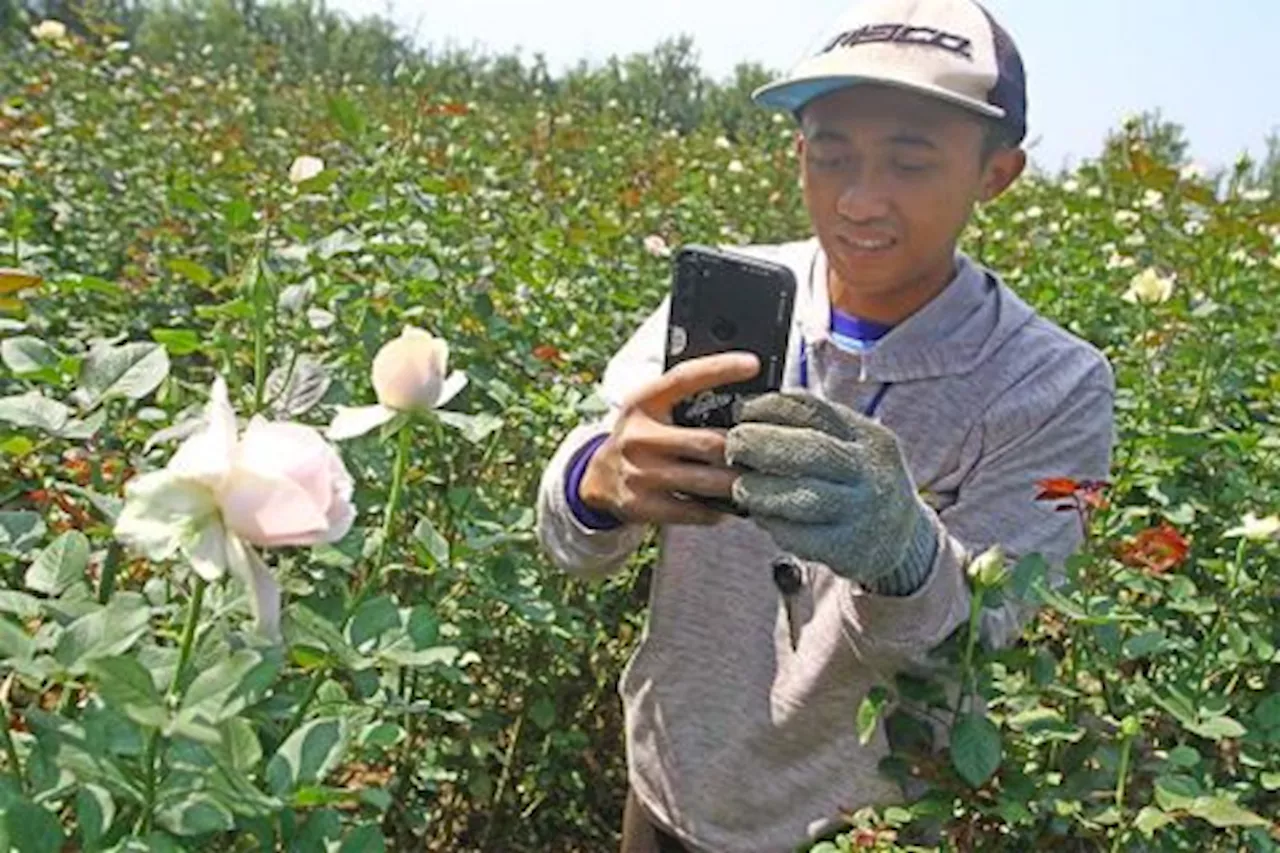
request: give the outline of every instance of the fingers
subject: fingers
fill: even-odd
[[[838,483],[853,484],[863,479],[865,449],[856,442],[845,441],[813,428],[782,426],[764,423],[741,423],[728,432],[725,441],[725,459],[728,464],[778,476],[818,478]]]
[[[680,401],[702,391],[751,379],[759,373],[760,366],[758,357],[752,353],[734,352],[707,356],[683,362],[664,374],[645,389],[641,397],[634,401],[636,405],[656,420],[669,419],[672,408]]]
[[[646,418],[643,422],[637,422],[627,436],[627,451],[653,454],[672,459],[684,459],[722,467],[726,466],[725,451],[725,431],[708,428],[690,428],[673,426]]]
[[[856,440],[865,425],[877,426],[873,421],[845,407],[836,408],[833,404],[805,392],[774,392],[745,401],[740,422],[754,422],[815,429],[845,440]]]
[[[851,503],[847,488],[825,480],[807,477],[780,477],[748,472],[737,478],[732,490],[734,500],[748,511],[752,518],[771,518],[812,525],[835,523],[849,518],[854,509]]]
[[[645,493],[629,505],[625,513],[628,518],[658,524],[677,524],[707,526],[715,525],[729,516],[694,501],[677,498],[673,496],[655,493]]]
[[[727,468],[691,463],[673,463],[647,469],[644,485],[647,489],[663,492],[677,492],[708,497],[717,497],[728,498],[732,496],[734,483],[740,473]]]

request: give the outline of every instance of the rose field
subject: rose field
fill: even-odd
[[[791,123],[751,107],[746,94],[765,72],[746,66],[728,83],[704,80],[684,44],[553,77],[539,61],[374,50],[392,35],[321,15],[303,28],[285,6],[252,23],[218,2],[203,16],[85,15],[69,28],[41,24],[0,3],[0,849],[26,851],[604,851],[616,849],[626,785],[618,675],[642,632],[656,537],[607,582],[575,581],[549,563],[536,541],[534,501],[543,467],[570,427],[602,411],[594,390],[608,359],[665,294],[676,246],[788,241],[807,236]],[[1280,851],[1280,145],[1266,164],[1242,160],[1215,172],[1190,164],[1179,129],[1150,115],[1132,119],[1072,171],[1031,173],[976,217],[962,244],[1043,313],[1106,352],[1116,372],[1118,444],[1107,483],[1048,480],[1025,496],[1078,514],[1089,535],[1063,586],[1047,586],[1039,558],[981,560],[971,579],[977,603],[1017,595],[1040,605],[1020,644],[993,652],[965,629],[939,650],[936,674],[900,673],[847,713],[861,734],[885,725],[896,751],[881,769],[914,793],[898,807],[849,813],[850,831],[813,851],[918,849],[931,831],[951,850]],[[983,700],[953,706],[947,681]],[[933,743],[932,722],[951,729],[946,747]]]

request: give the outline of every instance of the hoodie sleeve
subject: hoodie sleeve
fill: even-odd
[[[626,523],[619,527],[603,530],[588,527],[574,514],[566,492],[570,464],[576,453],[595,437],[611,432],[628,397],[644,385],[662,375],[670,297],[665,298],[611,359],[604,373],[598,393],[609,408],[603,417],[578,425],[566,436],[544,470],[537,499],[537,534],[541,547],[556,566],[571,574],[588,579],[602,579],[617,571],[639,547],[647,531],[647,524]]]
[[[1077,480],[1105,480],[1109,473],[1113,441],[1114,385],[1109,365],[1099,360],[1081,381],[1060,393],[1022,394],[1016,407],[996,405],[985,422],[982,457],[960,488],[956,502],[930,519],[937,525],[940,546],[928,579],[918,591],[903,597],[878,595],[851,584],[852,593],[847,599],[847,630],[861,657],[869,661],[877,658],[885,669],[926,665],[926,656],[969,619],[971,600],[967,571],[970,561],[993,545],[1001,545],[1011,564],[1023,556],[1039,552],[1050,563],[1050,584],[1061,583],[1063,563],[1084,541],[1077,514],[1057,511],[1052,503],[1035,501],[1037,481],[1052,477],[1070,477]],[[1001,648],[1016,642],[1037,604],[1008,597],[998,606],[981,611],[981,639],[988,648]]]

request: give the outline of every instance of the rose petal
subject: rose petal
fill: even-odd
[[[416,327],[406,327],[400,336],[383,345],[373,359],[371,373],[372,382],[380,404],[398,411],[430,410],[440,398],[448,356],[447,343]]]
[[[209,402],[206,408],[203,428],[182,443],[168,464],[168,470],[204,481],[212,485],[225,476],[232,464],[232,459],[236,446],[236,434],[237,430],[235,413],[229,402],[227,387],[222,377],[218,377],[212,387]]]
[[[315,428],[293,423],[269,422],[259,417],[251,421],[237,449],[235,467],[251,471],[260,476],[288,479],[303,488],[310,496],[313,504],[323,513],[327,513],[331,499],[330,457],[336,453]]]
[[[246,585],[250,607],[255,619],[255,626],[260,633],[274,641],[280,641],[281,591],[261,557],[253,550],[236,537],[232,536],[227,539],[227,550],[231,571]]]
[[[326,431],[326,436],[331,440],[338,441],[350,439],[367,433],[394,419],[396,412],[381,405],[354,407],[338,406],[335,418]]]
[[[114,534],[121,543],[152,560],[161,560],[171,558],[206,520],[211,521],[217,509],[213,492],[198,480],[165,470],[141,475],[129,481],[125,488],[125,504],[116,522]]]
[[[196,534],[185,543],[182,550],[191,564],[194,571],[207,581],[212,582],[218,580],[226,573],[230,560],[227,553],[227,534],[220,520],[212,519],[206,524]]]
[[[449,403],[459,393],[468,385],[468,377],[463,371],[455,371],[444,381],[436,407],[442,407]]]
[[[329,528],[323,541],[329,543],[337,542],[346,536],[353,524],[356,516],[356,510],[352,500],[354,489],[354,482],[338,453],[333,453],[330,460],[330,481],[332,488],[331,501],[327,515]]]
[[[250,544],[271,547],[314,544],[323,541],[328,532],[329,524],[326,514],[331,495],[326,491],[326,504],[320,507],[308,491],[292,480],[260,474],[252,470],[236,467],[229,475],[217,496],[226,528]]]

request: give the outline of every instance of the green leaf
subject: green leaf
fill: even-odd
[[[299,416],[309,411],[321,402],[331,383],[331,377],[328,368],[318,360],[306,355],[299,357],[289,370],[289,366],[281,366],[272,371],[265,383],[267,398],[272,401],[272,410],[283,419]]]
[[[887,689],[881,685],[875,685],[868,692],[859,705],[856,716],[857,730],[860,744],[865,745],[871,740],[875,733],[883,711],[889,701],[890,695]]]
[[[20,798],[9,802],[4,811],[4,819],[8,832],[10,844],[20,853],[48,853],[61,850],[65,841],[61,826],[56,816],[48,810],[24,798]]]
[[[114,347],[102,346],[92,349],[82,364],[80,379],[81,390],[86,398],[88,408],[94,408],[107,399],[122,397],[133,400],[142,398],[154,391],[169,374],[170,366],[168,354],[164,346],[150,342],[136,342]]]
[[[406,736],[406,731],[402,726],[388,722],[372,723],[365,727],[358,739],[360,746],[370,748],[390,749],[402,741]]]
[[[114,801],[109,791],[97,784],[85,784],[75,795],[75,803],[76,821],[79,829],[81,841],[85,847],[96,847],[111,827],[116,811]]]
[[[414,529],[413,536],[425,549],[437,566],[445,566],[449,564],[450,548],[449,543],[428,518],[424,516],[418,522]]]
[[[5,619],[0,619],[0,659],[6,659],[7,664],[14,665],[31,661],[34,651],[34,645],[32,640],[22,628]]]
[[[1193,748],[1185,745],[1181,745],[1169,751],[1168,760],[1177,767],[1193,767],[1200,763],[1202,758],[1199,752]]]
[[[386,848],[384,838],[380,826],[376,824],[365,824],[355,828],[346,835],[338,853],[385,853]]]
[[[9,613],[22,620],[30,619],[38,617],[43,613],[43,607],[40,600],[26,593],[9,590],[0,590],[0,613]]]
[[[348,139],[354,141],[364,134],[366,123],[366,119],[357,104],[344,95],[338,94],[331,96],[328,100],[328,111],[330,116],[339,126]]]
[[[1126,639],[1123,646],[1123,654],[1126,659],[1135,659],[1149,656],[1161,650],[1167,641],[1165,633],[1158,629],[1152,629]]]
[[[461,652],[457,647],[449,646],[437,646],[431,648],[416,650],[397,648],[390,648],[382,653],[381,657],[397,665],[411,667],[426,667],[436,665],[452,665],[458,658]]]
[[[1257,725],[1265,730],[1280,728],[1280,692],[1270,694],[1257,705],[1253,713],[1253,718]]]
[[[442,423],[460,431],[464,438],[470,443],[477,444],[481,442],[491,434],[503,426],[502,418],[491,413],[483,413],[472,415],[441,409],[434,412]]]
[[[198,263],[188,259],[177,258],[169,261],[168,266],[173,273],[186,278],[205,288],[214,281],[214,276],[210,271]]]
[[[89,662],[95,659],[123,654],[146,632],[149,626],[150,611],[141,595],[134,593],[117,593],[105,607],[97,609],[75,620],[59,635],[54,651],[54,658],[73,674],[85,673]]]
[[[62,355],[40,338],[29,336],[20,336],[6,339],[0,345],[0,357],[6,367],[17,376],[56,369],[63,359]]]
[[[234,817],[228,808],[207,794],[197,792],[189,794],[183,798],[160,809],[157,815],[158,822],[175,835],[190,836],[233,829],[235,824]]]
[[[266,775],[271,792],[282,795],[302,785],[321,783],[341,759],[346,749],[349,736],[345,719],[334,717],[311,720],[290,735],[269,762]]]
[[[29,552],[43,537],[46,531],[44,521],[38,513],[26,511],[0,511],[0,552],[6,552],[16,556],[21,556]]]
[[[1242,737],[1246,732],[1244,726],[1234,719],[1227,716],[1217,716],[1202,722],[1192,722],[1183,724],[1188,730],[1200,736],[1208,739],[1217,740]]]
[[[339,228],[320,240],[313,249],[322,260],[329,260],[340,254],[353,254],[362,251],[366,243],[363,238],[343,228]]]
[[[164,346],[168,353],[173,356],[184,356],[200,351],[203,345],[198,333],[191,329],[175,328],[156,328],[151,330],[151,335],[154,341]]]
[[[229,231],[235,231],[242,230],[253,223],[253,207],[243,198],[234,198],[223,207],[223,219]]]
[[[56,435],[68,422],[71,410],[63,404],[45,397],[37,391],[33,390],[25,394],[0,398],[0,422],[7,422],[19,428],[32,428]]]
[[[1148,838],[1152,837],[1155,832],[1164,826],[1175,821],[1175,817],[1157,808],[1151,806],[1147,806],[1140,810],[1133,825]]]
[[[1036,552],[1021,558],[1013,568],[1010,574],[1009,587],[1017,598],[1030,601],[1037,581],[1047,581],[1049,566],[1044,557]]]
[[[253,724],[248,720],[241,717],[235,717],[223,721],[219,726],[222,736],[223,754],[232,768],[243,773],[251,772],[261,760],[262,750],[258,736]]]
[[[1260,776],[1260,783],[1264,790],[1271,791],[1280,790],[1280,772],[1263,772]]]
[[[982,714],[968,713],[961,717],[952,730],[950,747],[952,764],[963,779],[975,788],[982,786],[999,768],[1002,752],[1002,745],[1000,733],[996,726]]]
[[[529,719],[540,729],[544,731],[550,730],[556,720],[556,706],[547,696],[541,696],[529,707]]]
[[[122,656],[97,658],[88,664],[88,671],[97,679],[99,692],[105,704],[122,712],[139,724],[156,728],[163,724],[167,716],[162,699],[154,684],[150,674],[134,657]]]
[[[1187,776],[1175,774],[1166,774],[1156,778],[1154,782],[1154,790],[1156,802],[1161,808],[1167,811],[1174,811],[1187,808],[1202,792],[1200,786],[1196,780]]]
[[[1202,818],[1217,827],[1222,828],[1237,826],[1252,827],[1252,826],[1269,827],[1270,822],[1253,812],[1224,797],[1199,797],[1187,809],[1192,816]]]
[[[247,677],[265,660],[259,652],[249,649],[239,649],[210,668],[201,671],[190,684],[184,694],[181,708],[183,715],[193,718],[199,716],[212,723],[217,723],[226,717],[226,705]],[[237,713],[240,707],[231,707],[231,713]]]
[[[24,581],[27,588],[53,596],[58,596],[71,585],[84,580],[90,554],[90,545],[86,536],[78,530],[68,530],[44,548],[26,572]]]
[[[399,628],[401,623],[399,611],[392,599],[384,595],[367,601],[359,607],[353,616],[347,630],[347,640],[359,653],[370,653],[378,644],[378,640],[388,631]]]

